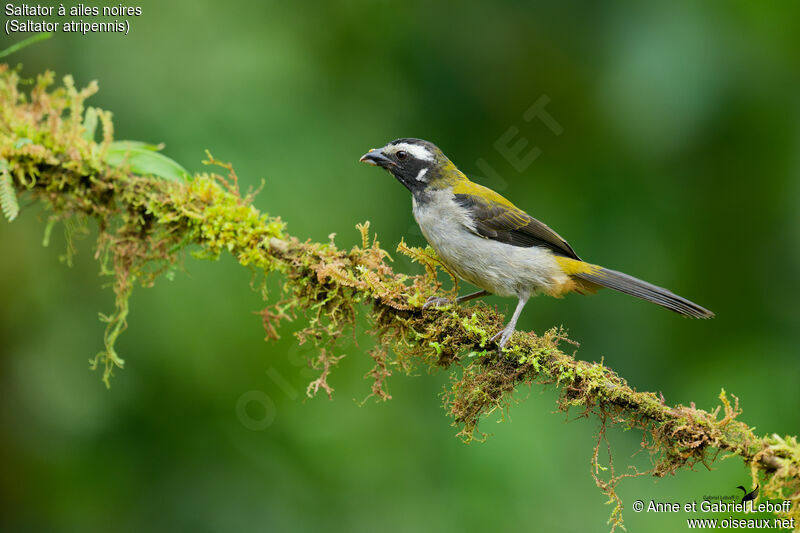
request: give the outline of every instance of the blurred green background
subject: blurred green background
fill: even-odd
[[[526,307],[519,328],[540,331],[562,323],[581,345],[577,357],[604,361],[641,390],[662,391],[667,401],[713,409],[722,386],[741,398],[745,420],[760,433],[799,433],[800,319],[800,115],[798,3],[775,6],[738,1],[715,5],[692,2],[497,2],[455,7],[428,3],[354,0],[327,2],[145,1],[129,35],[58,36],[10,57],[30,77],[46,69],[73,74],[80,86],[97,79],[102,90],[90,103],[113,111],[117,138],[167,143],[166,154],[197,171],[205,149],[234,164],[244,185],[267,182],[255,205],[286,220],[291,234],[322,241],[333,231],[342,247],[358,241],[354,224],[368,219],[388,250],[401,240],[424,244],[411,216],[409,193],[386,174],[356,162],[366,150],[405,135],[434,140],[465,172],[492,186],[566,237],[582,257],[665,286],[717,312],[714,321],[689,321],[649,304],[607,291],[590,298],[536,299]],[[597,422],[554,415],[554,390],[523,390],[505,423],[482,426],[493,435],[485,444],[461,444],[439,404],[445,373],[392,376],[389,403],[358,405],[369,392],[367,336],[341,350],[348,355],[331,378],[336,398],[304,400],[305,386],[312,377],[292,334],[304,320],[282,326],[280,342],[264,343],[257,310],[264,305],[248,287],[250,274],[228,257],[214,263],[186,259],[186,273],[134,292],[129,327],[117,346],[127,363],[107,390],[85,362],[101,348],[102,327],[96,312],[111,310],[114,300],[92,257],[92,235],[82,240],[72,269],[61,264],[63,237],[42,248],[42,209],[25,201],[15,223],[0,222],[0,403],[1,525],[5,531],[460,531],[499,530],[606,531],[609,508],[588,473]],[[749,485],[749,474],[737,458],[657,481],[645,476],[620,483],[628,531],[683,531],[687,515],[636,514],[629,508],[634,499],[687,502],[708,495],[736,495],[735,485]],[[638,453],[640,434],[612,430],[617,467],[649,465],[647,453]],[[516,165],[495,145],[504,136],[542,152],[530,165]],[[523,114],[542,97],[562,134]],[[396,268],[418,273],[418,268],[400,257]],[[514,302],[491,298],[504,311]],[[2,48],[24,37],[2,37]]]

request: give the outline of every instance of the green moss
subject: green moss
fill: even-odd
[[[468,318],[460,318],[461,327],[467,332],[476,336],[480,339],[479,344],[481,348],[485,347],[491,335],[484,329],[480,325],[477,312],[473,312]]]

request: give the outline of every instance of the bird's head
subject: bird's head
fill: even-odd
[[[361,157],[360,161],[386,169],[401,183],[416,195],[431,189],[440,189],[451,185],[461,179],[466,179],[463,175],[438,147],[432,143],[424,140],[411,138],[401,138],[393,141],[381,148],[371,150]]]

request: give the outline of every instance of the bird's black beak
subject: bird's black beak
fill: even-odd
[[[360,158],[360,162],[368,163],[368,164],[385,168],[397,165],[383,153],[381,149],[372,149],[367,153]]]

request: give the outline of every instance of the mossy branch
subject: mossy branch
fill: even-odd
[[[576,359],[560,347],[569,341],[559,327],[540,335],[517,331],[505,352],[499,355],[489,338],[504,325],[503,316],[484,304],[423,311],[422,302],[441,289],[437,279],[438,260],[430,250],[413,249],[401,243],[398,250],[424,265],[427,273],[415,277],[392,271],[389,255],[369,233],[369,223],[358,226],[363,242],[349,250],[339,249],[334,242],[316,243],[290,236],[280,218],[267,216],[253,206],[253,194],[241,195],[233,168],[209,157],[207,163],[224,167],[226,176],[203,172],[188,179],[148,175],[130,161],[107,162],[114,135],[110,113],[83,105],[96,88],[96,83],[79,92],[69,76],[60,88],[52,89],[53,73],[40,75],[27,93],[20,90],[18,73],[0,65],[0,196],[7,218],[15,217],[19,208],[16,195],[27,195],[45,205],[49,212],[48,231],[58,221],[78,221],[67,227],[84,227],[87,220],[95,220],[99,233],[96,255],[104,272],[114,277],[115,311],[102,319],[108,323],[103,350],[92,361],[107,383],[114,369],[124,364],[113,346],[126,324],[129,297],[136,284],[150,286],[159,275],[172,270],[190,248],[195,256],[213,259],[227,252],[261,279],[274,272],[285,280],[282,298],[261,312],[267,337],[277,337],[280,322],[304,313],[309,325],[296,334],[299,342],[311,342],[320,348],[311,362],[321,376],[308,386],[309,395],[321,389],[333,394],[327,378],[341,356],[334,355],[339,338],[354,329],[358,306],[369,318],[376,345],[369,353],[375,364],[367,376],[372,380],[372,395],[381,400],[389,399],[385,381],[395,371],[424,367],[448,369],[452,382],[444,392],[444,405],[463,439],[483,438],[478,422],[491,412],[507,410],[519,385],[555,385],[559,391],[558,409],[566,412],[576,408],[583,417],[597,417],[601,424],[592,460],[594,478],[614,506],[610,521],[613,528],[621,524],[622,504],[615,491],[616,482],[630,474],[618,475],[601,464],[599,451],[609,422],[640,430],[654,460],[651,470],[634,474],[663,476],[700,463],[708,466],[722,453],[739,456],[752,470],[753,482],[761,485],[761,497],[793,500],[788,517],[800,518],[800,446],[795,436],[758,436],[740,417],[739,400],[721,391],[721,405],[710,411],[679,405],[671,406],[654,393],[637,391],[609,367]],[[94,127],[102,124],[102,139],[95,141]]]

